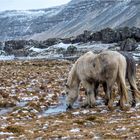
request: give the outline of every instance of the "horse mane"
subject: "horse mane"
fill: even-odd
[[[74,84],[78,84],[75,82],[79,81],[79,79],[77,73],[78,72],[82,69],[84,68],[79,68],[79,65],[81,67],[85,66],[86,67],[90,66],[86,63],[85,62],[84,60],[88,60],[89,63],[91,61],[92,63],[93,57],[93,53],[94,52],[90,51],[88,52],[83,55],[79,57],[73,65],[69,73],[68,80],[67,79],[67,84],[68,86],[72,86]],[[84,62],[84,66],[83,64]]]
[[[74,63],[69,73],[67,81],[67,84],[69,87],[73,85],[72,84],[76,75],[76,63]]]

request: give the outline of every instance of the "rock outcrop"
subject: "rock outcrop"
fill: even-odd
[[[135,51],[135,50],[138,46],[138,44],[135,39],[131,38],[133,39],[129,38],[125,40],[120,43],[120,50],[123,51]]]
[[[135,50],[138,46],[138,42],[140,42],[140,29],[135,27],[130,28],[126,27],[122,28],[115,29],[107,28],[106,28],[96,32],[88,31],[86,30],[81,34],[77,36],[68,38],[51,38],[43,41],[31,40],[14,40],[2,42],[0,44],[1,45],[0,49],[2,50],[1,53],[3,53],[3,50],[6,54],[10,55],[21,56],[26,56],[30,55],[32,51],[30,49],[31,47],[39,49],[45,49],[51,46],[52,46],[51,52],[53,50],[53,46],[54,46],[60,43],[64,44],[68,44],[70,45],[67,49],[59,47],[57,51],[59,55],[59,53],[66,54],[72,54],[76,53],[77,49],[73,44],[80,44],[97,42],[97,41],[108,44],[109,43],[118,43],[118,46],[120,46],[120,50],[123,51],[135,51]]]

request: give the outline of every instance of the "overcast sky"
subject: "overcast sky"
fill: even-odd
[[[55,6],[65,4],[69,2],[71,0],[0,0],[0,11],[7,10],[22,10],[31,9],[35,9],[46,8]]]

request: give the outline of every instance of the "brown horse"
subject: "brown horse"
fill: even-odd
[[[107,95],[108,99],[108,106],[112,108],[113,98],[111,93],[112,89],[112,88],[115,82],[117,82],[120,89],[120,94],[121,96],[120,101],[120,105],[123,109],[125,107],[124,103],[125,99],[126,101],[128,100],[126,86],[125,82],[126,68],[126,60],[124,56],[117,52],[113,51],[106,51],[96,55],[91,52],[89,52],[82,56],[76,61],[71,70],[69,74],[66,88],[66,92],[68,93],[67,97],[66,102],[68,108],[72,107],[73,104],[77,98],[78,97],[79,87],[80,82],[82,82],[84,87],[87,91],[87,101],[90,106],[94,106],[95,104],[95,97],[93,87],[95,90],[96,86],[96,83],[101,82],[99,83],[104,83],[105,91]]]

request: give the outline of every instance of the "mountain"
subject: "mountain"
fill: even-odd
[[[52,8],[35,10],[21,11],[8,11],[0,12],[0,40],[9,39],[18,39],[22,38],[27,39],[44,40],[48,38],[59,37],[68,37],[77,35],[81,33],[85,30],[89,30],[96,31],[108,27],[116,28],[126,26],[132,27],[133,26],[140,27],[140,0],[72,0],[66,5],[61,6]]]
[[[40,33],[46,30],[51,26],[53,26],[53,25],[56,21],[53,23],[48,21],[48,19],[54,16],[60,12],[63,8],[65,6],[60,6],[58,7],[51,8],[45,9],[31,10],[23,11],[19,11],[13,10],[15,11],[4,11],[0,12],[0,40],[18,39],[24,38],[22,37],[28,35],[32,35],[35,33]]]

